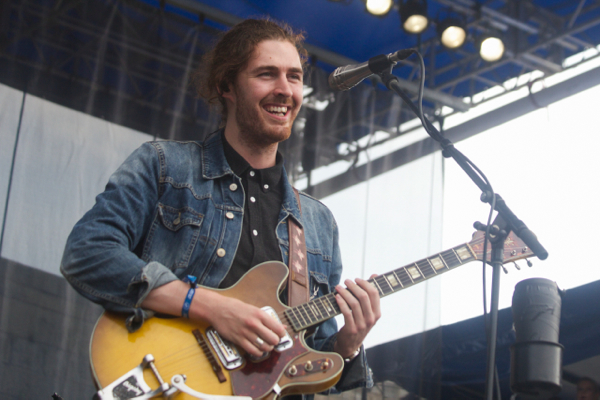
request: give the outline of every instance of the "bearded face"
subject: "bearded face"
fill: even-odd
[[[303,74],[302,67],[298,53],[295,47],[287,41],[269,40],[260,43],[256,48],[253,55],[245,69],[239,73],[235,83],[229,92],[222,94],[229,101],[227,126],[236,130],[241,141],[248,145],[263,147],[286,140],[290,136],[292,126],[302,103]]]

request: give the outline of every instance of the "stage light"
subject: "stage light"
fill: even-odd
[[[456,18],[449,18],[437,24],[437,29],[438,35],[442,44],[446,47],[450,49],[455,49],[460,47],[464,44],[466,37],[466,30],[465,25],[460,19]]]
[[[383,16],[389,12],[393,4],[393,0],[364,0],[367,11],[372,14],[378,16]]]
[[[403,28],[409,33],[416,34],[420,34],[427,28],[429,21],[427,15],[427,4],[426,0],[408,0],[405,2],[401,0],[400,7],[400,16]]]
[[[490,34],[485,37],[481,40],[480,49],[480,55],[485,61],[492,62],[497,61],[502,58],[505,50],[504,44],[499,35],[494,34]]]

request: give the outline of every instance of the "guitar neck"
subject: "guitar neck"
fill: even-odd
[[[456,267],[478,259],[476,255],[468,242],[427,258],[378,276],[367,281],[377,288],[380,298],[389,295],[450,270]],[[314,299],[308,302],[286,310],[285,315],[296,332],[303,330],[341,314],[340,310],[335,299],[335,290],[331,293]]]

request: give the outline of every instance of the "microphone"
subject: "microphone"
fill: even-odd
[[[330,88],[337,91],[349,90],[371,75],[383,72],[390,67],[395,65],[398,61],[403,60],[415,52],[413,49],[407,49],[384,55],[380,55],[372,58],[365,62],[358,64],[352,64],[340,67],[330,74],[328,81]]]

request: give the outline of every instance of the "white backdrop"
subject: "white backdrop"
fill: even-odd
[[[59,268],[66,239],[74,224],[94,203],[95,196],[102,191],[110,175],[135,148],[152,137],[55,104],[27,94],[17,151],[5,229],[2,257],[55,274],[60,275]],[[0,85],[0,98],[7,97],[6,93],[15,98],[7,108],[2,108],[1,138],[8,141],[16,132],[16,124],[9,122],[19,114],[21,95],[15,95],[13,90]],[[2,145],[3,152],[10,148],[10,154],[6,159],[2,153],[2,183],[10,168],[3,167],[12,157],[12,147]],[[7,199],[5,190],[1,201]],[[6,115],[7,126],[3,125]]]
[[[441,153],[436,153],[376,177],[367,182],[352,187],[328,197],[323,202],[333,210],[340,229],[340,241],[344,271],[342,279],[367,278],[372,274],[380,274],[406,265],[441,251],[442,169]],[[369,347],[440,326],[440,279],[433,279],[382,299],[382,318],[368,336],[365,345]],[[340,326],[343,320],[337,319]]]
[[[542,277],[556,281],[560,288],[567,289],[600,279],[600,264],[594,254],[600,235],[596,228],[600,225],[599,197],[600,193],[600,127],[598,123],[598,101],[600,90],[597,86],[475,136],[456,146],[473,160],[489,178],[495,191],[502,195],[509,206],[536,234],[550,254],[546,261],[532,260],[534,267],[528,268],[525,262],[519,262],[522,271],[517,271],[511,264],[507,265],[510,274],[501,276],[500,308],[510,307],[516,282],[533,277]],[[480,192],[452,160],[446,163],[444,206],[444,248],[468,240],[472,231],[471,224],[477,220],[485,223],[489,208],[478,200]],[[442,323],[447,324],[483,314],[481,264],[474,263],[442,276]],[[589,301],[600,301],[599,297]],[[489,272],[488,283],[492,280]]]

